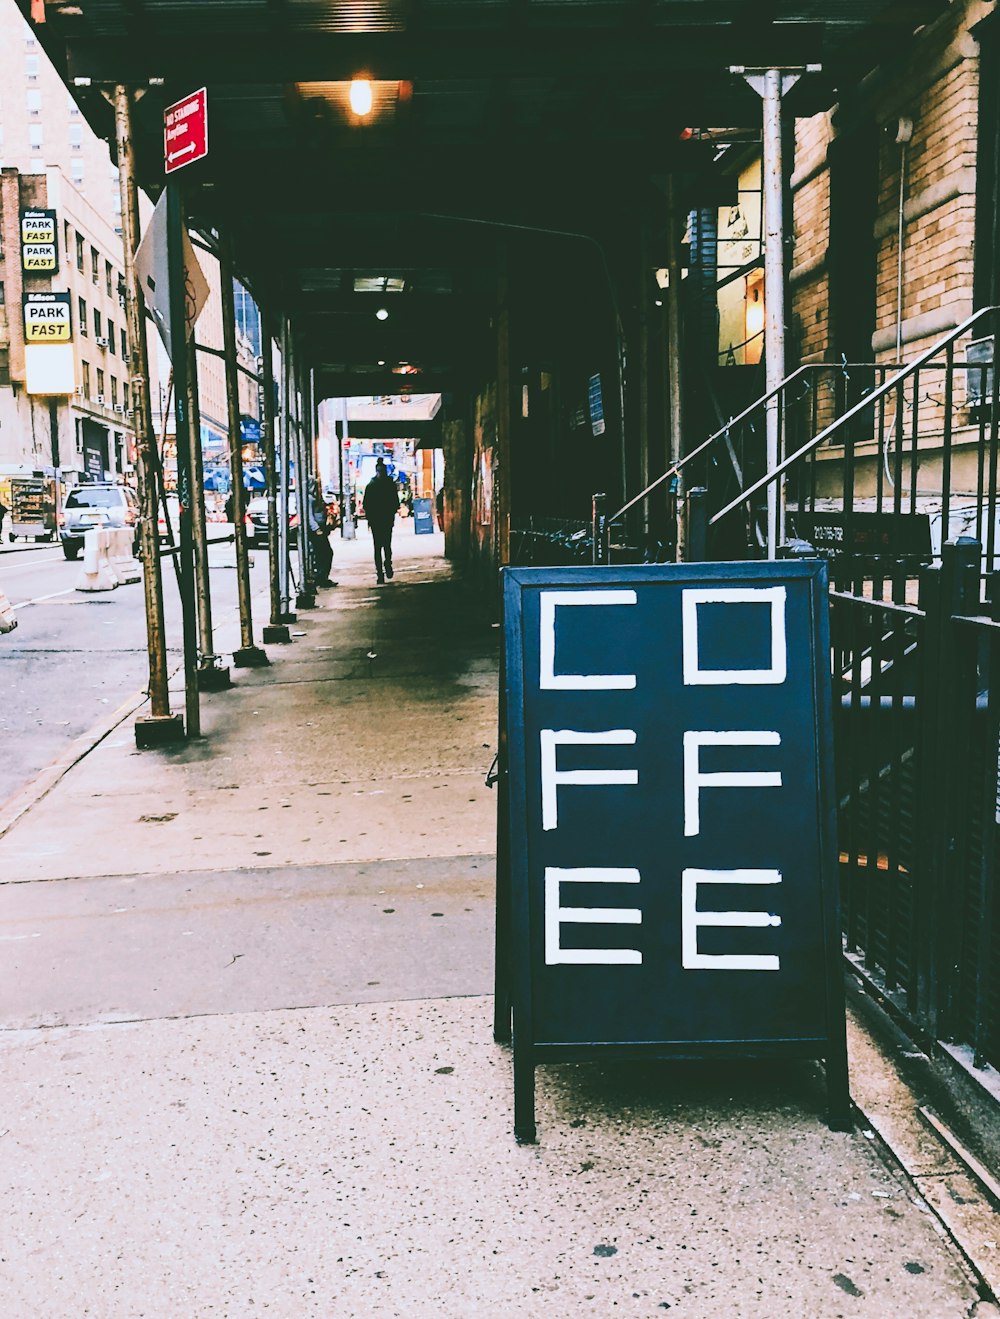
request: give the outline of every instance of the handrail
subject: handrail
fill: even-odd
[[[774,482],[798,460],[818,447],[835,432],[889,393],[904,379],[930,364],[936,354],[949,347],[966,334],[983,317],[1000,313],[1000,306],[989,306],[975,312],[927,350],[842,414],[792,454],[788,456],[709,519],[709,526],[714,525],[737,508],[746,503],[759,491]]]
[[[691,461],[697,457],[732,428],[740,423],[792,382],[799,376],[822,365],[827,366],[832,365],[813,363],[800,366],[770,391],[757,399],[741,413],[732,418],[718,430],[660,476],[642,491],[631,499],[616,512],[606,519],[606,526],[610,527],[613,523],[665,481],[678,473]]]
[[[821,372],[875,370],[903,372],[911,364],[894,362],[810,362],[799,367],[768,393],[759,397],[742,412],[728,420],[724,425],[673,466],[668,469],[614,513],[606,518],[605,526],[609,527],[667,480],[679,473],[686,464],[700,455],[711,445],[741,423],[801,375]],[[949,369],[967,371],[975,370],[978,365],[983,370],[992,369],[989,363],[978,364],[956,363]],[[923,362],[922,366],[943,370],[948,369],[948,363]],[[864,404],[871,402],[872,394],[866,394]],[[983,314],[993,308],[983,308],[977,315]]]

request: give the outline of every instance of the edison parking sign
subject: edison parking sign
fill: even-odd
[[[67,292],[31,293],[22,295],[25,344],[51,344],[68,343],[72,341],[72,324],[71,295]]]
[[[691,1058],[799,1056],[826,1059],[831,1124],[844,1127],[849,1117],[834,822],[826,566],[818,560],[775,563],[652,565],[625,568],[509,569],[504,573],[507,773],[504,779],[509,873],[498,877],[509,889],[498,902],[498,991],[512,998],[515,1083],[515,1132],[520,1140],[534,1140],[534,1069],[536,1062],[625,1055]]]

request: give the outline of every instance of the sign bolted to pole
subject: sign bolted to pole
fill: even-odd
[[[837,881],[826,567],[820,560],[779,563],[646,565],[619,568],[511,569],[504,571],[506,772],[501,779],[509,872],[498,873],[498,1003],[513,1002],[514,1130],[519,1141],[535,1140],[534,1069],[538,1062],[631,1056],[667,1058],[818,1058],[825,1059],[830,1125],[847,1130],[850,1122]]]
[[[206,157],[208,153],[207,89],[203,88],[166,108],[164,112],[164,168],[167,175]]]

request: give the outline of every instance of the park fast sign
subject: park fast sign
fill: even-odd
[[[23,274],[30,276],[50,276],[57,273],[59,268],[58,241],[58,225],[55,209],[25,209],[20,214],[21,257]]]
[[[618,568],[508,569],[504,571],[506,773],[501,776],[501,821],[507,825],[498,866],[498,1003],[512,1003],[516,1136],[534,1140],[534,1068],[537,1062],[616,1056],[691,1058],[799,1056],[826,1059],[831,1124],[849,1122],[835,843],[826,565],[815,560],[777,563],[648,565]]]

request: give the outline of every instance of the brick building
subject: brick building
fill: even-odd
[[[115,231],[55,166],[39,174],[22,174],[6,167],[0,173],[0,467],[59,468],[66,487],[85,477],[111,480],[130,471],[131,428],[125,319],[119,287],[122,274],[120,238]],[[22,307],[25,293],[55,292],[69,293],[73,372],[65,394],[28,394]],[[22,271],[20,216],[31,208],[55,211],[59,269],[50,274],[36,275]]]

